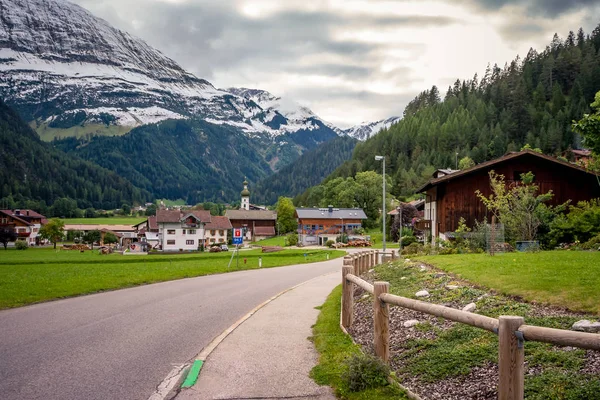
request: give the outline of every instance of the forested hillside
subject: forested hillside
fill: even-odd
[[[0,101],[0,199],[11,196],[12,200],[22,204],[28,204],[28,208],[44,209],[35,204],[41,202],[50,206],[57,199],[66,197],[77,200],[77,205],[80,209],[89,207],[111,209],[119,207],[124,203],[142,203],[151,199],[151,195],[147,191],[141,190],[114,173],[71,155],[66,154],[41,141],[36,133],[12,110]],[[28,199],[30,203],[22,203]]]
[[[291,164],[283,168],[275,174],[259,182],[252,192],[252,201],[258,204],[275,204],[279,196],[293,197],[303,192],[308,188],[319,183],[345,161],[351,158],[353,149],[358,141],[350,137],[344,136],[332,140],[304,154]]]
[[[357,172],[369,170],[381,171],[381,163],[374,160],[374,155],[386,155],[386,172],[393,179],[392,194],[399,196],[410,195],[429,178],[435,168],[454,168],[457,159],[468,156],[478,163],[498,157],[510,151],[519,150],[526,144],[539,148],[546,154],[558,155],[571,148],[579,148],[581,139],[571,130],[572,121],[580,118],[587,112],[596,92],[600,89],[600,25],[588,36],[580,29],[577,34],[570,32],[564,41],[556,34],[544,51],[539,53],[531,49],[524,59],[518,57],[501,68],[496,65],[487,68],[484,76],[455,82],[442,100],[436,86],[419,94],[406,108],[403,120],[356,147],[352,159],[342,165],[329,178],[354,176]],[[310,193],[305,193],[299,200],[310,198]]]
[[[190,205],[205,201],[237,199],[245,176],[252,181],[256,181],[272,173],[269,165],[259,153],[260,141],[249,139],[234,128],[210,124],[200,120],[168,120],[157,124],[142,126],[121,137],[94,137],[90,139],[79,139],[71,138],[53,142],[58,147],[112,170],[131,181],[137,186],[147,190],[159,198],[175,199],[182,198]]]

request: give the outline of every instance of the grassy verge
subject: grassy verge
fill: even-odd
[[[446,256],[419,256],[418,259],[455,274],[463,278],[507,295],[517,296],[529,301],[551,304],[568,308],[572,310],[600,313],[600,252],[570,251],[550,251],[535,253],[511,253],[499,254],[493,257],[483,254],[452,255]]]
[[[402,334],[398,334],[391,344],[392,352],[392,361],[401,380],[417,381],[425,391],[447,390],[462,398],[470,398],[477,392],[468,392],[470,386],[493,391],[497,380],[497,366],[498,345],[497,336],[480,329],[461,324],[449,324],[442,319],[420,314],[419,324]],[[521,301],[499,294],[489,294],[483,282],[498,271],[488,270],[488,274],[481,274],[482,280],[474,279],[469,280],[475,287],[451,276],[430,271],[421,271],[418,267],[419,263],[412,264],[401,262],[377,267],[371,279],[389,282],[391,293],[414,299],[416,291],[426,289],[430,294],[428,302],[460,308],[473,301],[477,307],[476,313],[496,318],[501,315],[512,315],[523,316],[527,324],[568,330],[575,321],[589,316],[549,309]],[[526,375],[525,380],[525,399],[600,399],[600,380],[597,375],[592,352],[579,349],[563,348],[535,342],[526,342],[525,347]],[[469,266],[462,255],[427,257],[429,264],[438,265],[438,260],[444,260],[444,265]],[[552,252],[554,263],[546,266],[546,275],[560,268],[565,257],[570,260],[580,258],[567,252],[559,253]],[[415,315],[410,313],[395,315],[390,331],[402,330],[401,322]],[[544,280],[543,276],[525,278],[521,275],[505,281],[507,286],[512,286],[515,281]],[[505,285],[498,283],[497,292],[504,292]],[[453,290],[446,288],[449,284],[458,286]],[[554,291],[563,291],[558,285]],[[464,379],[470,384],[465,386]]]
[[[316,251],[306,252],[301,250],[262,254],[260,250],[241,252],[238,259],[234,258],[229,268],[228,265],[233,252],[153,255],[144,256],[100,255],[95,251],[88,251],[83,253],[63,251],[56,252],[51,249],[31,249],[25,251],[9,250],[0,252],[0,309],[20,306],[49,300],[170,280],[258,268],[258,258],[262,258],[262,268],[266,268],[305,263],[310,263],[343,256],[346,252],[338,251]]]
[[[348,383],[343,377],[348,369],[346,361],[355,355],[360,353],[360,348],[352,342],[349,336],[345,335],[339,327],[341,286],[338,286],[329,296],[321,308],[321,312],[316,323],[313,327],[313,339],[316,349],[320,353],[319,364],[312,369],[311,376],[318,384],[332,386],[338,397],[350,400],[368,400],[403,399],[407,398],[401,390],[393,386],[387,386],[355,392],[351,391]]]
[[[146,217],[101,217],[99,218],[67,218],[61,220],[66,224],[70,224],[93,225],[99,224],[106,225],[134,225],[146,220],[148,218]]]
[[[251,243],[252,245],[261,246],[277,246],[284,247],[285,245],[285,237],[283,236],[278,236],[270,238]]]

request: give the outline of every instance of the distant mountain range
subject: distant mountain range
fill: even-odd
[[[263,90],[240,88],[218,89],[209,82],[186,71],[175,62],[140,39],[117,29],[75,4],[61,0],[0,0],[0,98],[34,128],[44,140],[73,137],[78,139],[56,142],[61,149],[97,163],[131,180],[134,185],[147,189],[155,196],[181,196],[190,200],[232,200],[244,175],[254,182],[263,179],[298,159],[300,155],[340,136],[349,136],[364,140],[396,119],[392,119],[342,130],[321,119],[308,108]],[[177,138],[164,137],[183,133],[189,140],[189,147],[177,145]],[[166,146],[142,145],[138,140],[142,137],[155,143],[160,138]],[[174,189],[170,186],[189,180],[196,183]],[[186,120],[183,124],[160,125],[167,120]],[[112,139],[98,136],[121,136]],[[131,130],[143,126],[138,133]]]

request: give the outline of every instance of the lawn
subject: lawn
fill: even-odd
[[[134,225],[146,220],[148,217],[129,217],[124,216],[120,217],[111,217],[89,218],[67,218],[61,220],[66,224],[72,224],[93,225],[97,224],[106,225]]]
[[[277,246],[284,247],[285,245],[285,236],[278,236],[270,238],[251,243],[252,245],[261,246]]]
[[[372,248],[375,249],[382,249],[383,245],[383,236],[381,227],[378,229],[374,229],[368,231],[364,234],[371,237],[371,242],[373,243]],[[386,248],[397,248],[399,247],[397,242],[392,242],[389,235],[386,235]]]
[[[263,254],[258,250],[240,252],[238,268],[236,257],[228,268],[233,252],[207,253],[162,254],[143,256],[124,256],[120,254],[101,255],[96,251],[82,252],[31,248],[25,251],[11,250],[0,250],[0,309],[16,307],[38,302],[170,280],[241,270],[258,269],[258,258],[262,257],[262,268],[316,262],[343,256],[346,252],[331,250],[307,251],[299,250],[288,250],[280,252]]]
[[[439,268],[455,274],[473,283],[487,287],[500,293],[520,297],[531,302],[545,303],[568,308],[574,311],[583,311],[600,313],[600,252],[570,251],[549,251],[533,253],[509,253],[499,254],[492,257],[486,254],[476,254],[437,256],[420,256],[416,258]]]

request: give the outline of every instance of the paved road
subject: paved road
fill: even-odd
[[[326,262],[260,270],[246,271],[174,281],[42,304],[0,312],[0,398],[13,400],[128,399],[146,400],[174,367],[190,360],[217,335],[256,306],[286,288],[320,275],[340,270],[342,258]]]

